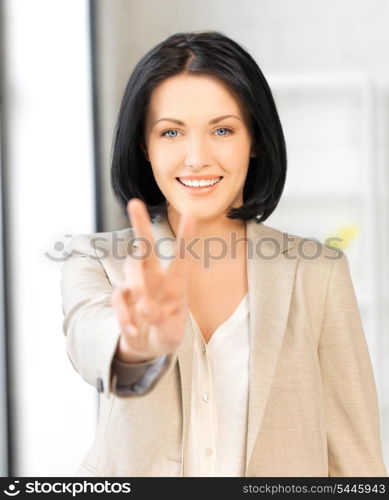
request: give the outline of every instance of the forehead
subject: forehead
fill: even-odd
[[[224,114],[235,114],[243,118],[244,114],[244,110],[239,98],[233,91],[223,80],[211,75],[205,75],[181,74],[170,77],[159,84],[153,91],[150,97],[148,109],[148,120],[155,120],[164,116],[171,116],[176,118],[185,120],[185,115],[190,114],[191,117],[202,116],[205,122],[216,116]]]

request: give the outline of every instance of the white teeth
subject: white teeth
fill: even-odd
[[[193,187],[197,187],[210,186],[215,184],[221,180],[221,178],[209,180],[184,180],[180,178],[179,177],[179,181],[185,185]]]

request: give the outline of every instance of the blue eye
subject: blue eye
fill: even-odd
[[[176,130],[169,130],[167,131],[163,133],[162,132],[162,136],[170,138],[175,137],[177,136],[170,136],[172,135],[167,136],[166,134],[168,134],[170,132],[174,132],[178,133],[177,132]]]
[[[228,128],[224,127],[217,129],[217,131],[223,130],[228,132],[231,133],[232,133],[232,130]],[[222,136],[229,135],[227,134],[222,134]]]
[[[171,131],[172,132],[177,134],[178,132],[177,130],[171,129],[162,133],[161,136],[164,137],[168,138],[168,139],[177,137],[177,135],[170,135]],[[234,132],[230,129],[226,127],[222,127],[218,129],[215,131],[219,131],[222,130],[228,133],[220,134],[216,134],[220,136],[220,137],[224,137]]]

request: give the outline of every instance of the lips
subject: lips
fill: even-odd
[[[220,180],[212,185],[200,187],[202,186],[197,187],[187,186],[180,181],[179,178],[176,178],[178,185],[183,191],[191,196],[196,197],[202,197],[207,196],[217,189],[217,188],[221,183],[223,179],[223,177],[219,176]]]
[[[211,180],[221,178],[224,176],[212,175],[204,175],[202,176],[180,176],[176,177],[176,179],[193,180]]]
[[[176,177],[176,181],[177,179],[181,184],[185,184],[181,181],[183,180],[190,181],[195,181],[208,180],[206,181],[213,180],[217,180],[220,182],[223,178],[223,176],[206,176],[200,177],[186,176],[182,176],[180,177]],[[203,186],[206,187],[208,186]]]

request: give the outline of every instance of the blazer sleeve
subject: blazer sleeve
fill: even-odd
[[[356,297],[350,274],[347,256],[342,252],[340,258],[333,261],[327,292],[325,309],[318,349],[324,395],[327,437],[329,476],[340,477],[387,477],[381,446],[379,408],[373,370]]]
[[[61,268],[61,285],[63,320],[63,332],[66,337],[66,348],[67,354],[74,368],[86,382],[96,387],[98,391],[106,394],[113,393],[121,397],[137,396],[149,393],[176,360],[176,353],[164,355],[144,363],[124,363],[117,361],[114,357],[121,332],[117,314],[110,302],[113,290],[112,285],[91,243],[89,235],[79,234],[72,238],[65,250],[65,260]]]
[[[155,358],[153,360],[137,363],[125,363],[114,358],[112,362],[112,374],[116,379],[115,393],[119,395],[142,394],[148,391],[155,378],[160,375],[166,362],[167,355],[163,355]]]

